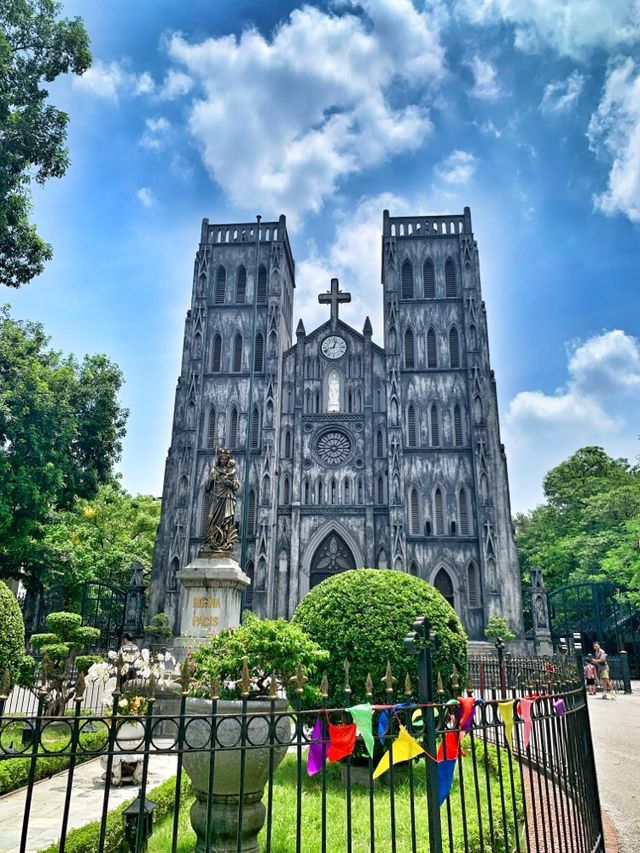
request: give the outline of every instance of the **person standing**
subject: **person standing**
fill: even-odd
[[[598,676],[602,682],[603,686],[603,699],[608,699],[611,692],[611,684],[608,663],[608,655],[598,642],[594,642],[594,651],[593,662],[597,670]]]
[[[589,695],[596,695],[596,669],[591,656],[589,656],[584,666],[584,676],[585,678],[587,691]]]

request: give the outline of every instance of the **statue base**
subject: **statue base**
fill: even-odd
[[[181,587],[180,602],[180,636],[173,641],[177,656],[184,657],[180,652],[206,641],[211,634],[230,627],[235,627],[240,624],[242,595],[250,580],[233,557],[202,550],[194,560],[176,574]]]

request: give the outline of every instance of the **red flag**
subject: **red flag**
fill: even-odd
[[[460,756],[465,756],[464,752],[460,747],[460,737],[458,731],[450,731],[445,734],[444,738],[439,745],[437,755],[437,761],[454,759]],[[446,743],[446,758],[445,755],[445,741]]]
[[[356,724],[336,725],[329,723],[329,732],[330,744],[327,751],[327,757],[330,762],[335,762],[351,754],[354,750],[356,737]]]

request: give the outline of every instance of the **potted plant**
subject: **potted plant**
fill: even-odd
[[[301,665],[307,678],[312,678],[327,654],[298,627],[283,620],[262,620],[247,611],[242,627],[224,630],[211,636],[208,642],[190,653],[188,660],[191,672],[190,695],[187,701],[189,718],[184,767],[191,780],[196,798],[191,810],[191,822],[197,837],[196,853],[204,853],[206,846],[207,805],[211,759],[215,753],[212,799],[211,845],[219,853],[236,850],[238,811],[241,794],[243,800],[242,853],[258,853],[257,837],[264,823],[266,811],[262,799],[269,772],[270,755],[273,751],[273,771],[281,763],[291,742],[291,718],[286,714],[293,688],[290,682]],[[211,750],[212,722],[215,733],[216,751]],[[241,793],[240,780],[244,754],[244,785]],[[242,749],[249,737],[252,748]],[[308,699],[313,688],[304,687]],[[241,737],[244,722],[245,742]]]

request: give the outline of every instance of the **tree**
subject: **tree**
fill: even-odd
[[[115,481],[101,484],[94,499],[77,498],[71,509],[63,509],[52,512],[43,534],[42,544],[48,556],[49,565],[62,575],[71,600],[83,581],[97,579],[125,587],[129,583],[132,562],[137,561],[150,573],[154,542],[160,515],[160,500],[148,495],[132,496]]]
[[[44,526],[53,512],[72,508],[76,498],[93,499],[100,484],[111,480],[114,463],[119,460],[128,412],[118,404],[117,395],[123,380],[121,370],[103,355],[88,356],[80,363],[72,356],[65,357],[48,347],[48,340],[40,323],[12,321],[6,307],[0,310],[0,577],[21,577],[27,580],[41,575],[47,564],[47,552],[43,542]]]
[[[65,146],[68,116],[48,102],[48,89],[41,84],[51,84],[59,75],[71,72],[82,75],[91,64],[88,36],[80,19],[59,19],[61,4],[53,0],[3,0],[0,9],[0,282],[17,288],[43,271],[44,263],[52,257],[51,247],[41,239],[29,218],[31,210],[30,185],[32,180],[43,185],[49,177],[63,177],[69,164],[68,150]]]
[[[515,639],[515,634],[510,630],[508,618],[502,616],[492,615],[487,622],[484,633],[487,638],[495,640],[501,639],[506,643]]]

